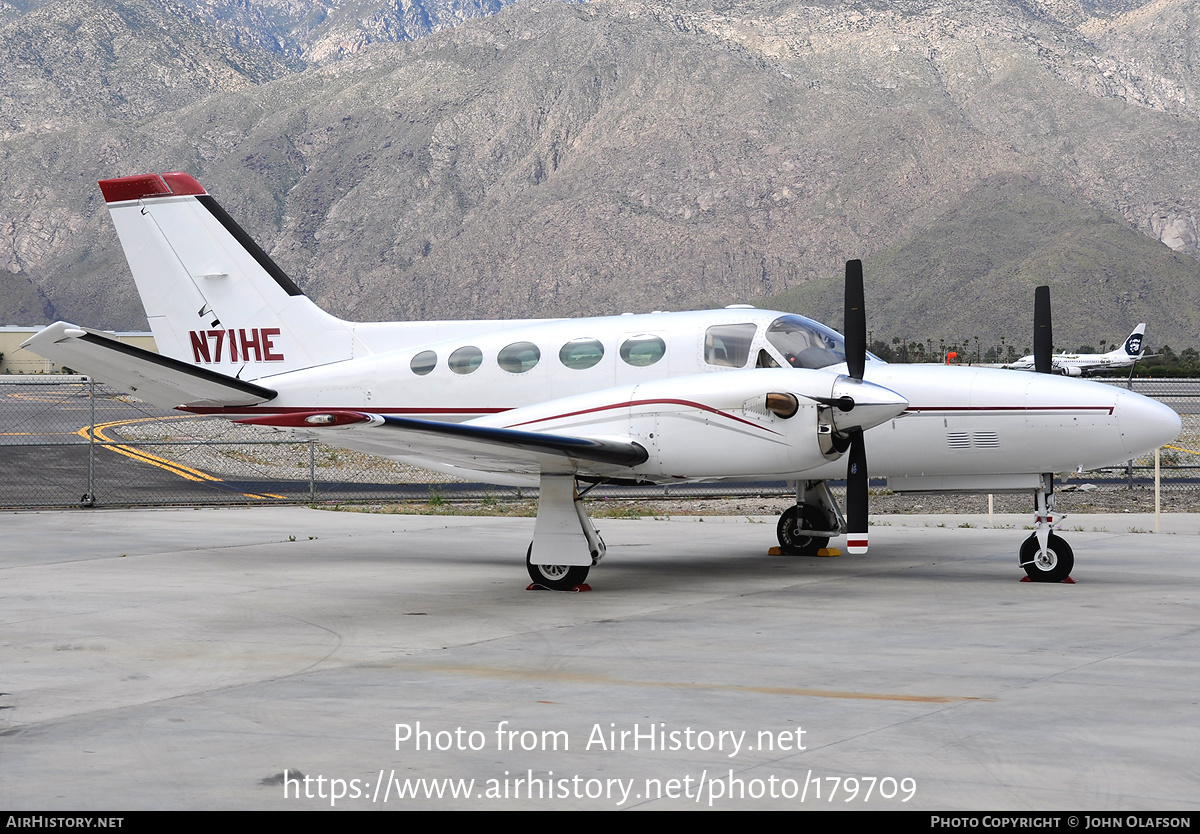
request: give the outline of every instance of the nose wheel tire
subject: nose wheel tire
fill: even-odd
[[[1031,580],[1037,582],[1061,582],[1069,577],[1074,565],[1073,551],[1064,539],[1051,532],[1048,539],[1046,554],[1042,556],[1036,535],[1031,535],[1022,545],[1020,551],[1020,563]]]
[[[532,542],[527,552],[526,560],[528,573],[533,583],[552,590],[561,591],[570,591],[586,581],[590,568],[586,566],[554,565],[533,564],[531,560],[532,552]]]
[[[827,530],[833,527],[832,523],[818,507],[808,504],[790,507],[781,514],[777,526],[777,537],[782,553],[791,556],[815,556],[820,549],[828,546],[829,538],[799,535],[799,530]]]

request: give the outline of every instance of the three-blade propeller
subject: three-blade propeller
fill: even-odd
[[[847,496],[846,501],[847,549],[850,554],[867,553],[868,535],[868,474],[863,429],[851,428],[845,431],[850,441],[847,457]],[[856,259],[846,262],[844,333],[848,374],[853,379],[862,382],[866,360],[866,325],[862,262]]]

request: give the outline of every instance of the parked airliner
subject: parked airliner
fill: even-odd
[[[1132,366],[1141,359],[1153,356],[1145,354],[1144,336],[1146,328],[1146,323],[1139,323],[1121,347],[1105,353],[1061,354],[1052,354],[1051,359],[1052,373],[1076,377],[1093,375],[1108,371]],[[1027,355],[1005,366],[1009,369],[1035,371],[1035,355]]]
[[[748,308],[550,320],[353,323],[321,311],[190,175],[171,173],[104,180],[100,185],[162,355],[127,346],[97,331],[58,321],[29,339],[24,346],[162,406],[310,433],[330,443],[485,482],[540,485],[538,512],[526,562],[533,583],[561,591],[579,587],[606,550],[579,497],[581,483],[660,483],[727,479],[784,480],[796,484],[796,502],[780,516],[776,534],[785,554],[812,554],[845,532],[849,553],[867,552],[867,447],[875,476],[886,475],[893,491],[1032,491],[1036,502],[1035,531],[1020,548],[1020,563],[1034,580],[1062,581],[1073,567],[1073,551],[1053,530],[1053,472],[1119,463],[1168,442],[1181,430],[1173,410],[1135,393],[1083,380],[982,368],[887,364],[867,353],[861,262],[847,262],[845,336],[803,316]],[[827,485],[844,477],[848,484],[844,514]]]

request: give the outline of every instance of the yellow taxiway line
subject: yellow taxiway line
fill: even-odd
[[[76,435],[90,440],[90,432],[94,431],[95,438],[110,444],[102,447],[135,460],[155,466],[185,479],[197,482],[209,482],[222,483],[222,479],[172,460],[123,445],[106,435],[104,430],[118,426],[147,422],[154,422],[162,420],[194,418],[192,414],[165,417],[125,419],[99,424],[93,428],[85,426],[77,431]],[[258,494],[242,493],[245,497],[259,499],[281,499],[286,497],[269,493]]]

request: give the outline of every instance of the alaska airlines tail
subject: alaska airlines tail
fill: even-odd
[[[318,308],[232,219],[192,176],[179,172],[104,180],[99,183],[137,286],[160,353],[180,361],[244,379],[253,379],[355,357],[355,324],[336,318]]]
[[[1141,357],[1144,351],[1144,336],[1146,328],[1146,323],[1139,323],[1132,333],[1128,336],[1122,349],[1113,353],[1121,353],[1130,358],[1136,358]]]

